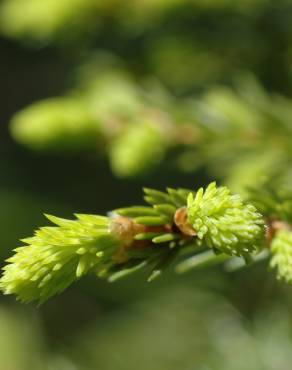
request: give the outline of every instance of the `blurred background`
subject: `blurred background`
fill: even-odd
[[[103,214],[111,209],[142,202],[142,186],[162,189],[166,186],[195,188],[212,180],[224,183],[244,195],[246,186],[262,186],[270,176],[273,182],[292,186],[292,2],[287,0],[127,0],[1,0],[0,5],[0,75],[1,79],[0,192],[0,253],[2,265],[22,238],[31,235],[34,228],[45,225],[44,212],[70,218],[74,212]],[[60,296],[39,307],[17,303],[13,297],[0,297],[0,370],[133,370],[138,368],[142,370],[289,370],[292,362],[292,288],[276,281],[263,263],[228,275],[219,268],[210,268],[178,276],[169,269],[158,282],[147,283],[143,272],[117,283],[111,284],[97,280],[94,276],[83,279]]]

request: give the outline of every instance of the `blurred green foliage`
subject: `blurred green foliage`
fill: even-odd
[[[98,213],[137,202],[142,186],[160,187],[173,186],[196,187],[214,178],[227,184],[235,191],[244,193],[247,185],[263,190],[269,182],[291,186],[292,39],[292,5],[290,0],[249,0],[245,1],[219,0],[127,0],[2,0],[0,4],[1,53],[0,64],[1,81],[0,188],[1,256],[4,261],[18,245],[18,239],[30,234],[32,229],[42,224],[41,212],[56,213],[68,217],[73,211]],[[279,285],[258,266],[225,277],[216,267],[174,279],[170,273],[149,288],[138,278],[108,286],[89,278],[40,309],[21,307],[8,298],[1,297],[0,314],[0,370],[47,370],[140,369],[232,370],[236,369],[267,370],[289,369],[291,362],[291,288]],[[262,210],[272,209],[282,215],[286,213],[285,203],[278,202],[281,196],[272,189],[262,198],[254,194]],[[284,250],[284,262],[290,261],[285,252],[287,237],[274,247]]]
[[[288,369],[291,361],[291,316],[289,312],[291,302],[282,307],[276,303],[264,311],[257,311],[252,319],[247,321],[242,314],[219,296],[205,292],[190,285],[184,288],[173,285],[171,291],[161,293],[157,296],[146,299],[126,310],[93,318],[90,324],[79,332],[77,337],[68,341],[66,347],[61,350],[55,346],[49,350],[43,347],[44,339],[39,327],[38,315],[14,310],[2,309],[1,318],[6,323],[2,327],[6,335],[7,361],[4,356],[3,365],[15,370],[36,369],[74,370],[113,369],[135,369],[138,363],[141,369],[158,369],[165,370],[181,368],[186,369],[199,369],[224,370],[241,369],[262,370],[276,370],[280,368]],[[29,350],[30,357],[25,357]],[[277,324],[271,326],[271,321]],[[29,341],[27,339],[29,329]],[[15,336],[19,339],[15,342]]]

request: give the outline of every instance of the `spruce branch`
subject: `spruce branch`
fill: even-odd
[[[106,264],[111,258],[111,253],[118,247],[118,242],[114,236],[109,232],[109,219],[106,217],[91,215],[76,215],[77,219],[76,221],[67,220],[47,215],[47,218],[58,227],[43,227],[36,231],[33,237],[21,240],[28,246],[23,246],[15,249],[15,254],[7,260],[10,263],[4,267],[4,273],[1,280],[1,286],[6,294],[14,293],[23,301],[30,301],[36,299],[42,302],[51,296],[60,292],[67,288],[71,283],[90,271],[99,264],[101,259]]]
[[[292,280],[292,233],[291,229],[283,229],[276,232],[275,236],[271,244],[271,249],[272,257],[270,263],[271,268],[275,268],[277,271],[277,278],[285,281],[291,284]]]
[[[263,229],[263,219],[254,206],[249,204],[245,205],[239,195],[231,195],[229,189],[225,187],[221,187],[217,188],[215,183],[211,183],[204,192],[202,187],[197,192],[195,197],[191,193],[188,198],[188,219],[197,233],[199,243],[205,242],[211,248],[217,249],[225,253],[239,256],[253,252],[257,246],[257,240],[262,237]]]
[[[34,150],[65,152],[84,151],[98,154],[104,151],[109,159],[113,173],[120,177],[137,177],[157,169],[166,156],[172,164],[184,171],[194,171],[199,166],[203,166],[214,176],[223,180],[232,190],[244,195],[246,187],[263,184],[267,173],[272,173],[291,186],[292,180],[290,147],[291,129],[287,124],[292,111],[292,104],[288,98],[271,96],[249,75],[233,89],[224,87],[211,89],[201,97],[193,96],[176,98],[159,84],[146,87],[132,78],[126,70],[119,68],[84,65],[85,73],[80,75],[81,82],[63,96],[41,100],[21,110],[12,117],[10,126],[12,135],[16,141]]]
[[[113,281],[130,274],[148,265],[152,268],[149,279],[151,281],[160,275],[165,268],[185,253],[190,254],[193,260],[206,262],[206,255],[221,262],[234,256],[242,257],[246,259],[261,250],[263,243],[265,226],[263,218],[251,204],[244,204],[239,195],[231,195],[227,187],[218,187],[212,182],[204,191],[202,187],[196,192],[186,189],[176,189],[168,188],[166,192],[144,188],[146,206],[133,206],[114,210],[107,216],[76,214],[76,220],[69,220],[47,215],[47,218],[56,226],[42,227],[36,231],[33,237],[21,240],[27,245],[15,249],[15,254],[8,259],[0,282],[0,286],[4,294],[15,294],[21,301],[28,302],[36,299],[41,303],[50,297],[62,291],[85,274],[92,272],[99,277]],[[185,258],[185,266],[197,265]],[[183,263],[179,271],[186,270]]]

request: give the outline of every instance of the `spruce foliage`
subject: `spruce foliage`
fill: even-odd
[[[93,272],[99,277],[107,279],[112,282],[130,274],[146,266],[150,267],[149,282],[159,276],[168,265],[183,258],[179,263],[189,266],[192,259],[213,263],[239,257],[248,262],[265,247],[265,237],[264,233],[266,225],[263,218],[253,205],[244,203],[239,195],[231,195],[227,187],[218,187],[212,182],[205,190],[201,188],[197,191],[169,188],[164,192],[148,188],[144,189],[146,205],[126,207],[114,210],[107,216],[76,214],[76,220],[68,220],[52,216],[46,216],[56,226],[44,227],[37,230],[34,236],[23,240],[26,245],[15,249],[15,254],[8,259],[0,283],[1,288],[5,294],[14,294],[21,300],[25,302],[36,300],[41,303],[50,297],[61,292],[78,279],[88,273]],[[283,267],[277,261],[278,255],[285,253],[275,238],[272,248],[274,254],[271,264],[279,267],[280,274],[283,274]],[[191,262],[191,266],[195,267],[196,263]],[[185,267],[177,270],[185,271]]]

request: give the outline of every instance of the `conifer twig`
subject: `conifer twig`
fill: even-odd
[[[213,182],[205,190],[201,188],[195,192],[190,190],[168,188],[166,192],[145,188],[145,200],[148,205],[127,207],[114,210],[107,216],[76,214],[76,220],[68,220],[49,215],[45,215],[55,226],[38,228],[33,237],[21,240],[27,245],[15,249],[15,254],[7,260],[0,282],[0,286],[4,294],[15,294],[17,298],[25,302],[36,300],[42,303],[50,297],[63,291],[72,283],[90,272],[111,282],[115,281],[147,266],[151,268],[149,282],[158,277],[169,264],[183,258],[176,268],[177,272],[183,272],[195,267],[201,267],[230,260],[236,256],[241,265],[254,261],[264,255],[269,255],[268,249],[271,244],[271,266],[277,268],[279,277],[292,282],[292,233],[290,229],[282,226],[289,223],[261,215],[254,205],[243,202],[240,196],[231,194],[227,187],[219,187]],[[279,208],[287,210],[287,199],[285,199],[286,208]],[[266,209],[259,204],[259,209]]]

